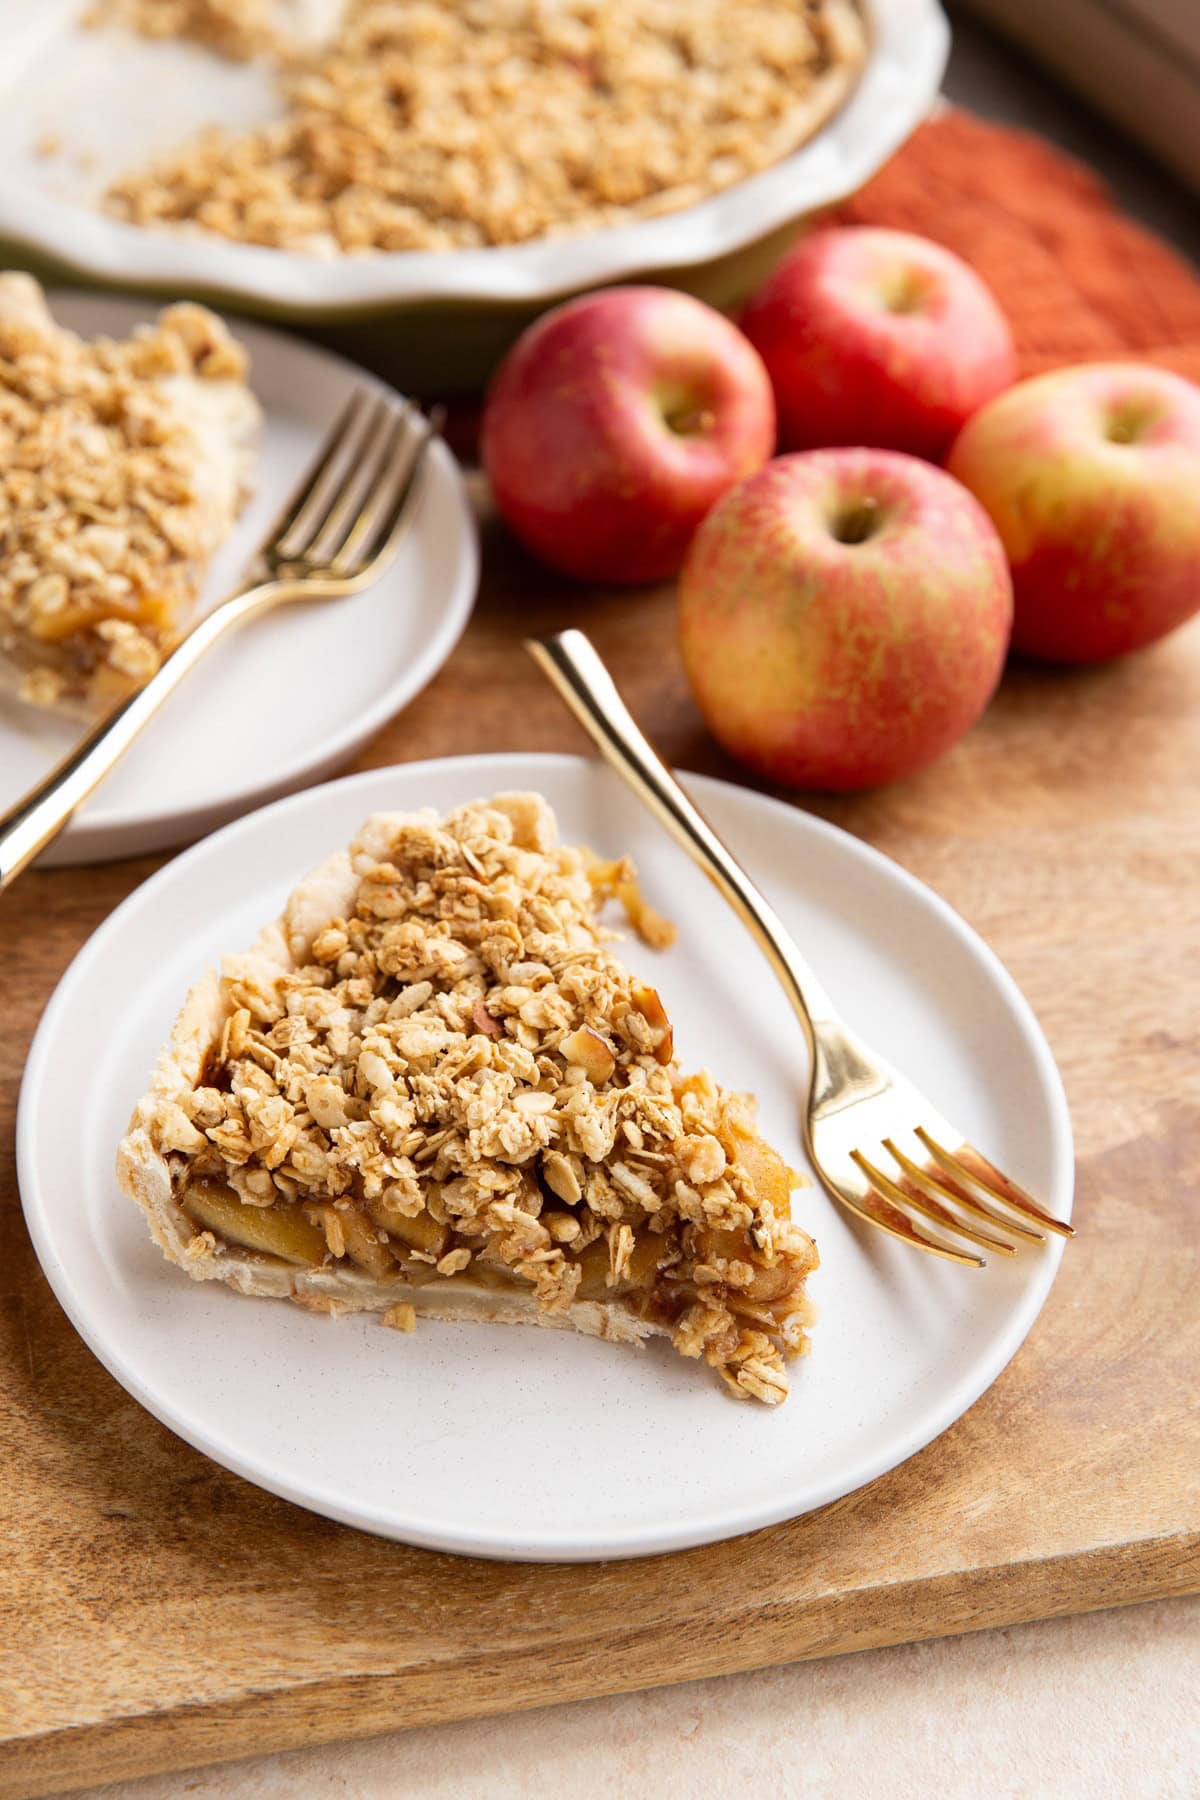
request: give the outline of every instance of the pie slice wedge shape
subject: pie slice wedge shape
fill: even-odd
[[[126,340],[86,340],[55,323],[39,284],[22,272],[0,273],[0,677],[28,703],[85,712],[98,711],[152,676],[199,596],[212,556],[230,534],[249,491],[261,411],[246,382],[247,356],[218,316],[191,302],[172,305]]]
[[[503,794],[449,813],[374,814],[349,846],[310,873],[254,945],[192,988],[117,1155],[119,1185],[141,1206],[159,1248],[195,1280],[220,1279],[243,1294],[288,1298],[318,1312],[368,1310],[406,1331],[422,1316],[555,1326],[634,1345],[655,1334],[714,1368],[732,1394],[775,1405],[787,1395],[786,1361],[808,1350],[806,1280],[819,1261],[812,1239],[791,1220],[791,1190],[802,1181],[757,1132],[752,1098],[722,1090],[707,1072],[684,1075],[674,1059],[673,1032],[657,992],[621,965],[597,916],[604,898],[619,892],[646,935],[662,942],[670,930],[642,901],[629,862],[600,863],[586,851],[559,845],[552,810],[537,794]]]

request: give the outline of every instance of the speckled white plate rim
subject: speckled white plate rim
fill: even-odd
[[[983,1367],[969,1369],[946,1387],[917,1430],[898,1431],[892,1439],[876,1440],[833,1481],[806,1492],[803,1507],[777,1496],[731,1511],[690,1517],[681,1530],[664,1526],[650,1535],[639,1527],[590,1544],[542,1527],[530,1541],[497,1543],[486,1529],[448,1534],[414,1527],[383,1512],[351,1504],[321,1481],[292,1482],[193,1422],[97,1334],[73,1278],[58,1253],[37,1166],[36,1104],[52,1070],[55,1037],[70,1016],[76,991],[134,911],[154,904],[160,894],[206,859],[235,849],[238,840],[262,829],[286,811],[300,811],[314,799],[363,790],[385,786],[389,778],[453,770],[463,776],[463,795],[512,785],[511,765],[521,765],[517,781],[536,781],[538,769],[588,768],[605,781],[617,778],[584,758],[542,753],[498,753],[440,759],[369,771],[283,798],[202,840],[148,879],[98,928],[69,965],[42,1016],[22,1079],[17,1126],[17,1168],[24,1215],[41,1267],[65,1312],[89,1348],[128,1392],[173,1432],[238,1475],[286,1500],[358,1529],[434,1550],[515,1561],[591,1561],[637,1557],[690,1548],[767,1527],[840,1499],[906,1461],[950,1427],[995,1381],[1021,1346],[1041,1311],[1061,1262],[1063,1243],[1055,1238],[1038,1256],[1037,1271]],[[1071,1216],[1075,1162],[1069,1112],[1059,1071],[1032,1008],[995,953],[945,901],[893,860],[839,828],[782,801],[709,777],[684,774],[684,782],[702,807],[709,792],[736,794],[739,803],[778,825],[833,842],[852,860],[871,865],[919,901],[968,952],[1004,1000],[1020,1032],[1049,1108],[1053,1181],[1040,1198],[1061,1217]]]

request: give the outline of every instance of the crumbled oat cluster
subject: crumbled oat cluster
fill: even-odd
[[[243,61],[277,47],[280,41],[276,23],[278,0],[99,0],[84,14],[82,22],[90,28],[121,24],[151,38],[187,38],[199,43],[232,60]]]
[[[253,952],[226,960],[221,983],[227,1022],[198,1086],[157,1113],[157,1149],[173,1164],[176,1199],[202,1228],[191,1253],[209,1255],[222,1237],[297,1260],[349,1261],[376,1277],[399,1276],[420,1284],[464,1275],[484,1287],[517,1283],[551,1314],[582,1300],[613,1301],[666,1330],[683,1356],[707,1358],[736,1394],[775,1403],[788,1391],[783,1359],[806,1349],[804,1280],[817,1263],[815,1246],[790,1218],[790,1191],[800,1180],[755,1131],[751,1099],[722,1091],[707,1073],[683,1077],[674,1061],[672,1031],[657,993],[620,966],[596,917],[596,893],[636,889],[629,864],[604,864],[556,843],[553,815],[537,795],[509,795],[463,807],[442,821],[371,821],[350,853],[358,885],[351,905],[310,932],[305,965],[286,970]],[[391,1308],[386,1322],[410,1330],[414,1317],[404,1304]],[[643,923],[661,943],[667,927],[641,903]]]
[[[190,224],[233,239],[310,252],[429,249],[505,244],[670,212],[778,161],[811,135],[842,99],[865,50],[862,20],[851,0],[546,0],[350,0],[331,42],[279,54],[284,117],[243,135],[215,129],[149,168],[119,179],[107,198],[112,211],[145,226]],[[216,0],[126,0],[135,17],[220,39],[231,7]]]
[[[54,324],[38,286],[27,274],[0,274],[0,657],[19,680],[23,697],[38,704],[111,698],[154,673],[185,606],[195,597],[201,566],[232,526],[239,484],[238,471],[213,468],[180,390],[196,382],[238,384],[245,378],[245,357],[220,320],[196,304],[174,305],[129,340],[88,342]]]

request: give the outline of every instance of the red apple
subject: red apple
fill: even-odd
[[[744,482],[714,508],[693,539],[679,585],[679,622],[684,663],[699,706],[712,732],[728,751],[774,782],[846,791],[877,784],[915,772],[948,750],[984,710],[1002,671],[1011,620],[1011,589],[1002,547],[985,513],[969,493],[939,469],[903,454],[853,447],[778,457]]]
[[[748,306],[740,323],[765,360],[776,394],[782,447],[792,449],[851,444],[879,445],[939,460],[963,423],[981,405],[1013,382],[1016,371],[1012,336],[1004,316],[988,288],[962,259],[931,241],[909,233],[873,227],[829,227],[809,235],[783,260]]]
[[[1015,603],[1013,645],[1020,650],[1051,661],[1090,662],[1133,651],[1176,627],[1200,608],[1200,386],[1168,371],[1136,364],[1095,364],[1060,370],[1025,381],[991,403],[970,421],[952,448],[948,468],[973,491],[990,514],[1005,545],[1013,575]]]
[[[604,290],[572,301],[546,314],[523,334],[496,374],[485,403],[481,451],[497,504],[512,530],[535,555],[558,570],[587,580],[632,583],[661,579],[677,572],[695,527],[718,498],[772,454],[775,426],[773,395],[761,360],[734,325],[704,303],[672,290],[645,286]]]

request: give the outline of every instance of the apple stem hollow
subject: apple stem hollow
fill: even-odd
[[[877,501],[869,497],[862,497],[843,506],[833,514],[829,522],[831,533],[838,542],[850,546],[864,543],[874,535],[881,522],[881,510]]]
[[[1157,408],[1152,404],[1140,399],[1129,399],[1114,406],[1105,420],[1105,435],[1109,442],[1123,445],[1134,444],[1141,439],[1157,417]]]
[[[932,293],[932,285],[925,271],[911,268],[902,268],[889,272],[881,284],[880,293],[885,309],[892,314],[901,315],[917,313],[924,309]]]
[[[711,409],[698,405],[686,403],[663,411],[664,421],[671,432],[679,436],[697,436],[711,432],[715,423],[715,417]]]

